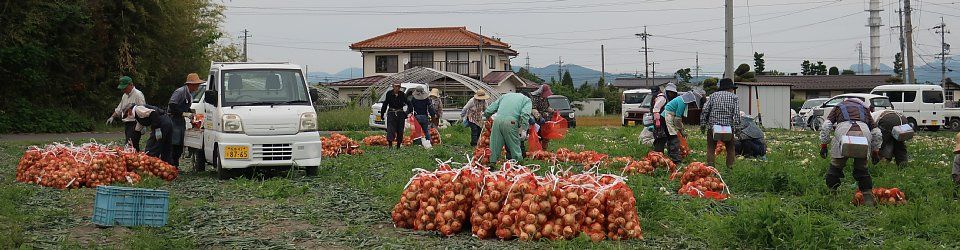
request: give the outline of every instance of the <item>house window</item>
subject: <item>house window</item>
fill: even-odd
[[[452,72],[465,75],[469,74],[469,52],[463,51],[447,51],[446,54],[446,71]]]
[[[949,90],[944,92],[945,94],[945,100],[952,101],[954,101],[954,92],[953,90]]]
[[[433,52],[410,52],[410,62],[407,68],[417,67],[434,68],[433,57]]]
[[[376,73],[397,73],[399,68],[398,59],[398,55],[391,55],[387,56],[375,56],[375,65]]]
[[[495,65],[496,56],[494,55],[488,55],[488,68],[491,69],[496,69],[496,63]]]

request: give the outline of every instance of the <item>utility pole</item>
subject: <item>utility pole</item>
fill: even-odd
[[[557,81],[559,82],[562,81],[562,66],[563,62],[562,60],[562,56],[560,57],[558,57],[558,77]]]
[[[905,55],[905,39],[903,25],[903,11],[902,2],[898,0],[898,10],[897,12],[899,20],[899,25],[895,27],[890,28],[899,28],[899,44],[901,60],[901,64],[903,64],[902,60]],[[901,73],[897,77],[904,77],[905,73],[903,72],[903,68],[901,65]]]
[[[605,45],[601,44],[601,79],[604,80],[604,84],[606,84],[605,75],[606,77],[605,64],[605,59],[604,46]],[[598,83],[597,87],[600,87],[599,82]]]
[[[907,79],[905,79],[906,84],[911,84],[915,83],[914,57],[913,46],[913,28],[911,18],[911,14],[912,12],[910,0],[904,0],[904,26],[905,34],[904,32],[905,40],[906,52],[905,56]]]
[[[941,38],[941,52],[939,56],[941,60],[941,85],[945,85],[946,81],[946,72],[947,70],[945,65],[950,45],[945,42],[945,34],[951,33],[946,29],[946,25],[944,22],[943,17],[941,17],[941,24],[932,29],[937,29],[936,33],[940,34]]]
[[[247,38],[253,37],[250,34],[249,36],[247,28],[243,30],[243,35],[239,37],[243,39],[243,62],[247,62],[248,60]]]
[[[655,73],[656,73],[655,69],[655,65],[661,63],[651,62],[650,65],[652,69],[651,71],[651,75],[654,77],[655,77]]]
[[[639,34],[634,34],[639,37],[643,40],[644,44],[642,49],[643,50],[639,51],[644,53],[645,75],[644,75],[647,80],[645,80],[646,85],[650,87],[649,76],[649,62],[648,57],[649,49],[647,43],[648,38],[650,35],[647,31],[646,26],[644,26],[644,32]]]
[[[486,59],[483,53],[483,45],[482,26],[480,26],[478,31],[478,35],[479,45],[478,44],[479,51],[479,55],[480,59],[478,72],[479,76],[478,79],[482,79],[484,75],[482,70],[485,70],[484,66],[484,62]]]
[[[733,79],[734,69],[734,43],[733,39],[734,35],[733,28],[734,26],[733,21],[734,17],[733,8],[733,0],[725,0],[725,66],[724,77],[727,78]]]
[[[862,42],[858,42],[857,49],[859,56],[859,70],[858,74],[863,74],[864,69],[863,68],[863,53]],[[873,70],[873,66],[874,66],[873,62],[871,60],[871,70]],[[875,72],[870,72],[873,74],[875,74]]]
[[[880,0],[870,0],[868,12],[869,12],[868,24],[870,35],[870,66],[871,74],[879,74],[880,54],[880,28],[882,25],[880,14],[882,10],[880,6]]]

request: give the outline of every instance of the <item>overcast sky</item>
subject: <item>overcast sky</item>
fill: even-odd
[[[531,66],[541,67],[556,63],[560,56],[564,62],[600,69],[600,45],[606,45],[606,71],[616,73],[632,73],[643,70],[642,43],[634,34],[642,32],[645,24],[649,33],[650,60],[657,63],[658,74],[695,66],[695,54],[699,52],[700,64],[705,73],[720,73],[723,63],[723,0],[606,0],[584,1],[562,0],[503,0],[481,1],[473,0],[415,1],[379,0],[333,0],[329,1],[283,0],[258,1],[246,0],[223,0],[227,8],[224,27],[235,43],[244,28],[250,30],[249,56],[259,61],[288,61],[309,66],[310,71],[336,72],[349,67],[361,67],[360,53],[349,50],[349,44],[392,31],[399,27],[464,26],[477,33],[482,25],[482,34],[501,38],[521,54],[511,62],[522,66],[528,53]],[[857,42],[863,42],[864,63],[869,63],[869,45],[866,0],[813,0],[807,1],[765,0],[736,0],[735,5],[735,62],[752,64],[752,52],[765,52],[768,70],[798,72],[803,59],[822,60],[826,64],[844,69],[858,62]],[[932,56],[940,52],[939,37],[931,28],[938,25],[942,15],[949,28],[960,26],[960,0],[913,0],[917,66],[936,60]],[[880,0],[883,7],[881,35],[881,63],[892,65],[893,56],[899,49],[896,30],[889,27],[897,25],[897,0]],[[960,49],[960,27],[946,39]]]

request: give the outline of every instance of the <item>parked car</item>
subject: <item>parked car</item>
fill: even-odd
[[[808,125],[810,120],[812,112],[814,108],[820,106],[825,102],[831,98],[812,98],[814,99],[809,99],[805,101],[797,112],[797,116],[801,117],[804,121],[808,121]]]
[[[891,103],[907,117],[909,123],[916,128],[925,128],[932,131],[940,130],[941,126],[947,125],[944,109],[944,100],[943,87],[936,85],[914,84],[899,84],[897,85],[884,85],[876,87],[871,91],[871,94],[880,95],[888,97]]]
[[[566,119],[570,128],[576,127],[575,113],[572,107],[568,98],[564,96],[560,95],[552,95],[547,98],[549,103],[550,107],[560,114],[559,115]]]
[[[624,126],[628,126],[631,121],[635,124],[642,124],[642,119],[644,115],[650,112],[650,101],[652,97],[650,89],[635,89],[633,90],[624,90],[621,96],[621,124]]]
[[[836,107],[839,103],[848,98],[858,98],[874,108],[874,114],[884,110],[892,110],[893,106],[887,97],[873,94],[867,94],[853,93],[851,94],[844,94],[835,96],[829,99],[818,107],[813,108],[811,116],[808,123],[812,130],[819,131],[824,121],[824,116],[830,113],[834,107]]]
[[[242,63],[212,62],[207,82],[203,87],[204,94],[196,96],[191,107],[196,117],[202,117],[202,121],[185,132],[184,144],[192,153],[195,169],[202,171],[208,162],[212,164],[221,180],[232,177],[232,170],[254,167],[276,167],[280,168],[296,166],[304,167],[308,175],[316,175],[321,161],[321,143],[317,126],[317,115],[314,109],[302,68],[298,65],[283,63]]]

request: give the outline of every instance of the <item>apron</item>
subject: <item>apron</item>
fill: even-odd
[[[173,125],[171,131],[171,144],[173,145],[182,146],[183,144],[185,134],[186,124],[185,118],[182,115],[178,116],[170,114],[170,117]]]

